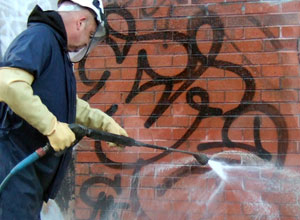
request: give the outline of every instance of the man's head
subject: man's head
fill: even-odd
[[[98,0],[69,0],[65,1],[59,1],[58,6],[58,11],[62,18],[66,29],[67,35],[68,49],[70,53],[70,57],[73,62],[77,62],[84,58],[93,47],[96,46],[100,39],[101,41],[105,35],[106,31],[104,27],[104,19],[102,1],[100,5]]]

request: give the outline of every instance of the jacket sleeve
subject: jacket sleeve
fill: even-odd
[[[76,118],[76,123],[83,125],[90,128],[102,130],[107,132],[112,133],[119,135],[128,136],[127,132],[111,117],[107,115],[107,114],[100,110],[95,108],[91,108],[89,104],[85,101],[77,97]],[[114,144],[110,144],[110,146],[114,146]]]
[[[50,135],[54,130],[57,123],[57,119],[56,118],[41,101],[39,97],[33,94],[33,91],[31,85],[34,79],[32,75],[25,71],[20,69],[7,67],[2,67],[0,70],[0,101],[5,103],[18,115],[38,130],[45,135]]]

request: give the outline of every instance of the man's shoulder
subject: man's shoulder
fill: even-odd
[[[28,27],[25,31],[26,33],[26,31],[30,33],[34,33],[42,35],[55,35],[56,33],[54,29],[48,25],[47,24],[39,23],[33,23],[28,26]]]

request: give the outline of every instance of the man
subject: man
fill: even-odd
[[[105,32],[104,23],[103,6],[101,0],[74,0],[70,1],[60,1],[58,11],[42,11],[37,5],[28,18],[28,28],[17,37],[8,48],[0,68],[0,181],[2,181],[12,168],[19,162],[35,150],[49,142],[55,151],[62,151],[69,147],[75,141],[75,135],[67,125],[75,122],[92,128],[127,136],[126,131],[122,128],[110,117],[98,109],[90,108],[89,104],[76,96],[76,82],[71,61],[78,61],[85,56],[95,44],[93,40],[98,39]],[[32,220],[40,219],[40,212],[43,202],[55,197],[58,190],[71,157],[71,152],[69,148],[62,156],[57,157],[52,154],[48,154],[12,177],[0,195],[0,219]]]

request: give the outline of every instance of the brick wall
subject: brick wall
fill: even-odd
[[[298,174],[300,162],[299,149],[299,70],[298,49],[300,1],[174,0],[105,0],[105,5],[110,32],[106,43],[98,46],[86,60],[75,66],[79,96],[88,101],[92,106],[107,112],[126,129],[130,137],[143,142],[206,154],[218,161],[223,161],[224,175],[217,174],[211,165],[200,166],[192,156],[180,153],[173,153],[142,147],[127,147],[121,152],[110,148],[103,142],[86,139],[77,146],[75,164],[75,215],[77,220],[96,219],[285,219],[300,219]]]

